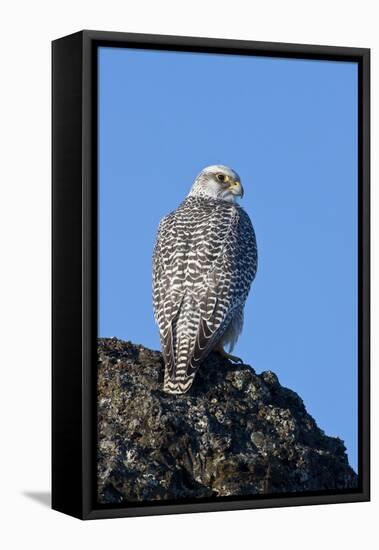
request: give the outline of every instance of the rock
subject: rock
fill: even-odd
[[[349,465],[344,445],[340,439],[326,436],[306,410],[300,397],[292,391],[281,386],[276,375],[268,370],[259,375],[248,365],[236,365],[212,353],[199,369],[193,385],[188,394],[178,396],[165,394],[162,390],[164,365],[161,353],[114,338],[98,341],[98,501],[103,504],[124,502],[272,493],[315,491],[353,488],[357,486],[357,476]]]

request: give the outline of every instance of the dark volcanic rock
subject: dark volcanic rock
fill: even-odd
[[[272,493],[314,491],[357,487],[357,476],[349,466],[343,442],[339,439],[326,436],[307,412],[301,399],[296,393],[280,385],[275,374],[268,371],[258,375],[248,365],[235,365],[214,354],[202,365],[188,394],[181,396],[167,395],[162,390],[164,364],[161,353],[112,338],[99,340],[98,389],[98,500],[102,503],[121,503],[125,501],[155,500]]]

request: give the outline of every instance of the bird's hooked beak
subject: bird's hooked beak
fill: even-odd
[[[231,183],[229,188],[233,195],[234,195],[238,196],[242,198],[244,194],[244,190],[239,180],[233,180]]]

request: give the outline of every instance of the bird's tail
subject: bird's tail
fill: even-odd
[[[189,368],[190,356],[190,348],[191,342],[189,337],[182,335],[177,344],[177,351],[175,359],[175,364],[173,369],[168,369],[166,365],[164,380],[164,384],[163,388],[166,393],[175,394],[183,394],[187,392],[192,385],[194,379],[195,373],[194,369]]]
[[[194,377],[194,374],[189,377],[183,378],[182,380],[170,378],[165,372],[165,374],[163,390],[167,393],[172,394],[185,394],[189,390],[192,385]]]

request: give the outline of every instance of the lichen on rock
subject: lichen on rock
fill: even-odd
[[[98,502],[104,504],[262,494],[295,493],[356,488],[357,476],[349,465],[344,444],[340,439],[326,436],[306,410],[301,399],[295,392],[281,386],[276,375],[268,370],[258,375],[249,365],[235,365],[215,354],[211,354],[198,371],[193,387],[184,395],[169,395],[162,391],[164,365],[161,353],[114,338],[101,338],[98,342]]]

